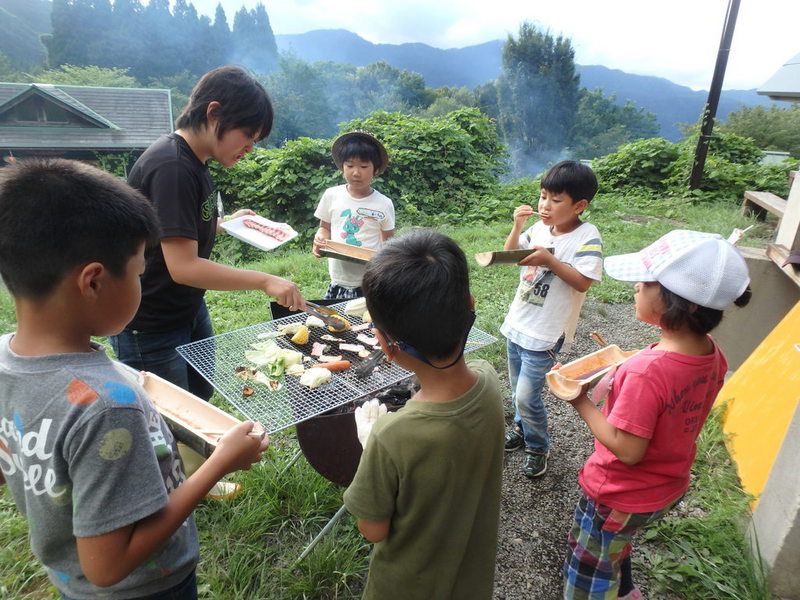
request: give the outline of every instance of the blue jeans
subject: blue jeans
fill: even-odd
[[[510,341],[507,342],[509,377],[513,403],[515,407],[515,421],[522,430],[526,448],[549,451],[549,437],[547,429],[547,413],[542,398],[542,393],[546,374],[552,367],[563,342],[563,335],[551,350],[543,351],[530,351]]]
[[[210,399],[214,390],[212,385],[207,381],[176,352],[175,347],[210,337],[213,333],[210,316],[203,300],[192,324],[169,331],[159,332],[145,332],[127,329],[109,339],[113,349],[120,361],[134,369],[149,371],[206,400]]]
[[[165,591],[139,598],[138,600],[197,600],[197,588],[196,573],[194,569],[181,583]],[[62,600],[73,600],[62,593]]]

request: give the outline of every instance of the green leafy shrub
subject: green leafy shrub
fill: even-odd
[[[614,192],[639,189],[672,196],[690,196],[697,200],[725,200],[739,202],[745,190],[752,189],[772,192],[784,198],[788,193],[787,171],[792,167],[790,161],[780,165],[764,165],[760,164],[761,152],[752,140],[731,133],[722,133],[711,140],[704,168],[704,175],[698,189],[689,191],[688,186],[699,134],[691,132],[687,138],[676,144],[661,138],[638,140],[621,147],[619,151],[592,161],[592,166],[598,178],[601,191]]]
[[[678,147],[664,138],[649,138],[635,141],[624,145],[616,152],[593,160],[592,167],[598,179],[601,191],[609,192],[626,188],[635,188],[640,187],[653,189],[663,187],[663,182],[670,174],[672,165],[679,155]]]

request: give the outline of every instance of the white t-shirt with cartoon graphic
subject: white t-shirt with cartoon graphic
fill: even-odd
[[[500,331],[509,340],[529,350],[542,351],[552,348],[564,332],[566,323],[584,294],[569,285],[544,266],[521,268],[519,286]],[[520,236],[519,243],[521,248],[530,248],[534,246],[553,246],[556,259],[570,265],[583,275],[599,282],[602,276],[602,241],[598,230],[593,224],[583,223],[573,231],[563,235],[553,235],[547,225],[538,221]]]
[[[375,190],[369,196],[359,199],[354,198],[348,193],[346,184],[329,188],[324,193],[313,216],[331,224],[331,240],[369,249],[378,250],[382,247],[382,231],[392,231],[395,227],[395,213],[392,200]],[[339,286],[353,288],[360,286],[365,269],[364,265],[335,259],[328,259],[329,271],[332,283]]]

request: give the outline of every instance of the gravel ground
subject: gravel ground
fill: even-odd
[[[566,539],[579,495],[577,473],[592,450],[593,439],[586,425],[568,404],[547,393],[544,398],[548,413],[551,448],[547,472],[539,479],[529,480],[522,473],[524,452],[506,453],[494,598],[500,600],[559,600],[562,588],[561,569],[566,550]],[[559,361],[566,363],[597,349],[597,345],[588,337],[590,332],[597,331],[611,344],[616,344],[625,350],[639,348],[657,339],[657,328],[638,322],[634,317],[632,304],[609,305],[588,300],[584,305],[571,352],[559,355]],[[634,565],[634,580],[646,595],[647,583]],[[512,421],[513,413],[510,398],[506,398],[508,422]]]

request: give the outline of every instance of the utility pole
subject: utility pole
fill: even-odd
[[[690,189],[695,189],[699,187],[701,182],[709,144],[712,132],[727,64],[730,48],[740,4],[740,0],[729,0],[729,2],[710,90],[703,114],[702,123],[689,184]]]

